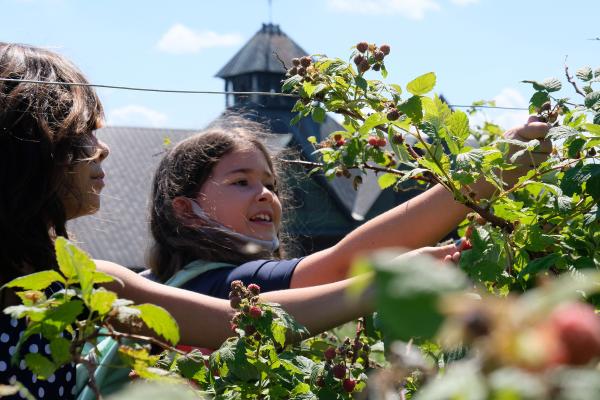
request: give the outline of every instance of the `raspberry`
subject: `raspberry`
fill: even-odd
[[[297,74],[301,76],[305,76],[306,74],[306,68],[301,66],[301,67],[298,68],[297,73]]]
[[[373,56],[375,60],[380,62],[384,60],[385,54],[383,52],[379,50],[374,53]]]
[[[256,327],[253,325],[246,325],[244,328],[244,332],[245,332],[247,336],[253,335],[256,331]]]
[[[256,319],[260,318],[262,315],[262,311],[260,307],[256,306],[252,306],[249,310],[249,314],[251,318]]]
[[[466,229],[465,234],[466,235],[464,235],[466,239],[470,239],[472,235],[473,231],[473,228],[470,224]]]
[[[380,46],[380,50],[383,54],[387,56],[390,52],[390,46],[386,44],[384,44]]]
[[[392,138],[392,142],[395,144],[402,144],[404,141],[404,139],[402,135],[400,134],[395,134]]]
[[[336,353],[335,348],[331,347],[328,347],[324,352],[324,357],[328,360],[332,360],[334,357],[335,359]]]
[[[297,67],[297,66],[301,65],[299,64],[301,63],[299,58],[293,58],[292,60],[292,64]]]
[[[586,364],[593,359],[600,356],[600,319],[595,313],[593,307],[588,304],[580,303],[573,303],[561,307],[552,313],[550,319],[552,326],[557,332],[558,336],[566,351],[567,355],[568,364],[573,365],[581,365]]]
[[[462,250],[468,250],[472,249],[472,245],[469,239],[465,239],[463,243]]]
[[[398,119],[399,119],[400,115],[399,111],[397,109],[393,108],[387,113],[387,115],[386,116],[389,121],[394,121]]]
[[[232,291],[235,291],[241,289],[243,286],[243,282],[240,280],[235,280],[233,281],[232,281],[230,286]]]
[[[359,42],[356,46],[357,50],[362,53],[366,52],[368,50],[369,46],[370,45],[366,42]]]
[[[478,215],[475,220],[479,225],[485,225],[487,222],[487,220],[483,217],[479,215]]]
[[[300,65],[306,68],[311,65],[312,61],[310,57],[309,56],[305,56],[300,59]]]
[[[368,140],[368,144],[374,147],[377,146],[378,146],[378,138],[374,136],[370,136]]]
[[[346,380],[345,378],[342,384],[344,390],[349,393],[353,392],[356,385],[356,381],[352,379],[347,378]]]
[[[343,138],[341,134],[335,134],[333,137],[333,138],[336,142],[342,140],[342,138]]]
[[[381,69],[381,64],[377,63],[378,64],[374,64],[372,67],[373,70],[376,71],[380,71]]]
[[[341,379],[345,377],[346,373],[346,369],[345,365],[341,364],[336,364],[332,369],[333,374],[335,378]]]
[[[359,71],[363,73],[369,70],[370,69],[370,65],[368,61],[365,59],[364,58],[358,66]]]
[[[247,288],[253,295],[257,295],[260,294],[260,286],[256,284],[252,283],[253,284],[249,284]]]
[[[320,387],[325,387],[326,383],[324,378],[323,376],[320,376],[317,378],[316,385]]]
[[[296,75],[298,71],[298,68],[296,67],[292,67],[294,68],[290,68],[288,72],[290,76]]]
[[[368,344],[364,344],[363,347],[363,351],[367,353],[371,352],[370,351],[370,346]]]
[[[384,138],[378,138],[377,141],[377,146],[381,147],[385,147],[387,143],[386,139]]]
[[[231,297],[230,298],[230,306],[235,309],[238,309],[241,303],[241,299],[242,300],[240,296],[233,296]]]
[[[233,323],[231,323],[230,326],[231,330],[235,332],[238,327],[238,325]]]
[[[337,141],[336,142],[336,146],[340,147],[344,145],[345,144],[345,140],[343,138]]]
[[[359,54],[354,57],[353,60],[355,64],[355,65],[360,66],[361,63],[365,60],[364,56],[363,56]]]

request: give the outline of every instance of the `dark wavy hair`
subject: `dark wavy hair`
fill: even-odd
[[[56,53],[27,45],[0,43],[0,78],[49,82],[58,82],[58,84],[42,84],[20,81],[0,81],[0,236],[2,243],[0,247],[1,284],[23,274],[56,267],[53,240],[58,235],[68,237],[66,229],[67,214],[61,199],[69,190],[68,173],[75,161],[89,156],[87,151],[90,135],[103,118],[102,106],[95,92],[90,87],[65,85],[59,83],[87,83],[85,77],[72,63]]]
[[[228,233],[220,224],[207,218],[201,226],[196,225],[192,226],[176,213],[172,203],[175,198],[181,196],[195,198],[204,182],[208,179],[215,165],[226,155],[237,149],[255,147],[263,153],[277,182],[278,195],[282,201],[281,180],[278,167],[261,138],[265,137],[266,129],[262,124],[247,120],[241,116],[227,115],[205,130],[179,143],[164,156],[155,173],[151,197],[150,218],[150,227],[154,242],[150,250],[148,260],[152,272],[160,281],[164,282],[191,261],[198,259],[231,263],[237,265],[260,258],[271,258],[281,256],[281,252],[271,253],[265,250],[249,249],[246,243]]]

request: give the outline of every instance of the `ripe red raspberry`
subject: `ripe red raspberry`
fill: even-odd
[[[380,62],[384,60],[385,55],[381,50],[374,52],[373,56],[375,60]]]
[[[329,347],[324,351],[324,355],[325,359],[330,360],[334,359],[336,355],[336,353],[335,348],[331,347]]]
[[[365,60],[364,56],[363,56],[359,54],[352,59],[357,67]]]
[[[551,325],[556,331],[558,336],[566,351],[567,357],[567,363],[571,365],[581,365],[586,364],[593,359],[600,356],[600,318],[595,314],[594,309],[591,305],[582,303],[573,303],[561,307],[554,311],[550,317]]]
[[[390,52],[390,46],[386,44],[384,44],[380,46],[380,50],[383,54],[387,56]]]
[[[293,58],[292,60],[292,64],[297,67],[298,66],[300,65],[300,59],[298,58]]]
[[[341,134],[337,133],[339,134],[335,134],[333,137],[333,138],[335,141],[339,141],[343,139],[341,138],[343,138]]]
[[[252,283],[248,285],[248,289],[253,295],[257,295],[260,294],[260,286],[256,284]]]
[[[251,318],[256,319],[260,318],[262,315],[262,311],[260,307],[256,306],[252,306],[249,310],[249,314]]]
[[[312,60],[309,56],[305,56],[300,59],[300,64],[304,67],[306,68],[311,65],[312,61]]]
[[[378,138],[374,136],[370,136],[368,140],[368,144],[375,147],[376,146],[378,146]]]
[[[343,138],[337,141],[336,142],[336,146],[339,147],[343,146],[345,144],[345,140]]]
[[[316,385],[320,387],[325,387],[326,383],[325,378],[323,376],[320,376],[317,378]]]
[[[349,393],[353,392],[356,385],[356,381],[352,379],[348,378],[346,380],[345,378],[342,384],[344,390]]]
[[[387,143],[386,139],[384,138],[378,138],[377,141],[377,146],[381,147],[385,147]]]
[[[232,281],[230,286],[232,291],[240,290],[243,286],[243,282],[240,280],[236,280]]]
[[[387,113],[387,115],[386,116],[389,121],[394,121],[398,119],[399,119],[400,115],[399,111],[397,109],[393,108]]]
[[[369,46],[370,45],[366,42],[359,42],[356,46],[357,50],[362,53],[366,52],[368,50]]]
[[[297,73],[297,74],[301,76],[305,76],[306,74],[306,68],[301,66],[301,67],[298,68]]]
[[[345,377],[346,373],[346,369],[345,365],[341,364],[337,364],[333,366],[332,371],[335,378],[341,379]]]
[[[472,249],[472,244],[470,240],[469,239],[465,239],[463,242],[462,247],[462,251],[468,250]]]

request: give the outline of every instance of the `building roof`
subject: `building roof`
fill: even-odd
[[[278,25],[270,24],[263,24],[261,29],[245,44],[223,68],[215,76],[225,79],[234,76],[256,72],[264,72],[282,74],[286,72],[280,60],[284,62],[289,66],[293,58],[307,55],[308,53],[304,50],[283,32]]]

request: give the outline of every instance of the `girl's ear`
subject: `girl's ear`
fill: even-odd
[[[172,204],[173,210],[177,218],[182,219],[186,219],[193,215],[192,207],[191,202],[187,197],[181,196],[177,196],[172,200]]]

